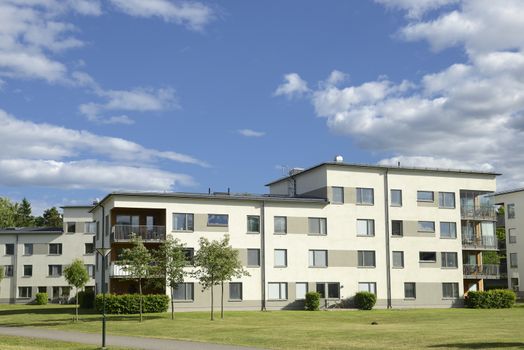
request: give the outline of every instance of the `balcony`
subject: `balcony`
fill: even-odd
[[[461,218],[464,220],[477,220],[496,221],[497,218],[495,208],[492,206],[477,206],[461,205]]]
[[[496,237],[492,236],[482,236],[480,237],[462,237],[462,243],[463,249],[480,250],[498,250],[498,241]]]
[[[126,270],[126,265],[120,265],[116,263],[111,263],[109,273],[110,277],[114,278],[114,277],[118,278],[121,277],[125,277],[129,276],[129,274]]]
[[[463,274],[465,279],[500,279],[500,269],[499,265],[490,265],[486,264],[482,265],[477,265],[463,264]]]
[[[112,242],[126,242],[130,241],[133,235],[141,237],[144,242],[160,242],[166,240],[166,233],[165,226],[147,225],[114,225],[112,229]]]

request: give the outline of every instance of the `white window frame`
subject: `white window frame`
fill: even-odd
[[[309,217],[308,220],[308,234],[311,235],[323,236],[327,235],[327,219],[322,217]]]
[[[429,221],[421,220],[417,222],[417,230],[418,232],[431,233],[435,233],[435,222],[433,221]],[[423,225],[429,223],[430,223],[432,227],[433,228],[427,229],[429,228],[424,228]]]
[[[356,196],[357,194],[356,204],[361,205],[374,205],[374,188],[362,188],[358,187],[360,188],[356,188]],[[365,194],[365,193],[369,191],[371,192],[371,201],[367,201]]]
[[[247,267],[260,267],[260,249],[256,248],[248,248],[247,251]],[[250,256],[249,252],[257,252],[258,256],[257,257],[257,264],[250,264],[249,258]]]
[[[287,300],[288,298],[288,283],[286,282],[269,282],[268,285],[268,300]],[[271,287],[275,287],[278,288],[278,295],[279,296],[275,297],[271,295],[273,291],[272,291]]]
[[[375,220],[373,219],[357,219],[357,236],[362,237],[374,237],[375,235]],[[364,227],[365,227],[365,233],[362,233],[360,229]]]
[[[392,267],[397,269],[401,269],[405,267],[404,255],[404,251],[392,251]],[[395,265],[395,253],[401,256],[401,265]]]
[[[274,267],[277,268],[285,268],[288,266],[287,249],[274,249]],[[277,265],[277,253],[282,253],[284,258],[284,265]]]
[[[416,282],[404,282],[404,299],[413,300],[417,299],[416,298],[417,293],[416,290]],[[406,286],[408,285],[412,285],[413,296],[407,296],[406,293]]]
[[[419,254],[419,262],[422,263],[435,263],[437,260],[437,253],[434,251],[420,251]],[[424,253],[431,253],[435,255],[435,259],[433,260],[423,260],[422,258],[422,254]]]
[[[227,214],[208,214],[207,222],[207,226],[210,227],[228,227],[229,223],[229,215]],[[210,222],[218,218],[224,218],[226,219],[226,223],[222,223]]]
[[[453,269],[457,269],[458,267],[458,253],[456,252],[441,252],[441,266],[442,268]],[[449,265],[448,263],[449,261],[448,260],[449,256],[454,256],[454,265]]]
[[[393,207],[402,207],[403,203],[402,192],[402,190],[398,189],[391,189],[390,192],[390,205]],[[399,204],[398,202],[393,202],[393,193],[399,193],[400,200]]]
[[[457,237],[457,227],[456,222],[441,222],[439,223],[440,229],[440,238],[447,239],[456,239]],[[453,234],[448,236],[444,235],[443,234],[443,227],[447,227],[446,226],[448,227],[450,233],[452,233]]]
[[[184,282],[176,285],[175,289],[174,289],[172,297],[174,302],[190,302],[194,301],[194,283],[192,282]],[[179,287],[184,288],[184,298],[175,298],[176,289],[181,288]]]
[[[247,220],[246,218],[247,226],[247,233],[252,234],[259,234],[260,232],[260,216],[256,215],[247,215]],[[250,229],[250,220],[252,219],[256,219],[258,222],[258,230],[255,231]]]
[[[376,282],[359,282],[358,285],[358,291],[361,292],[363,292],[362,291],[371,293],[377,295]]]
[[[359,250],[357,253],[358,263],[359,264],[357,264],[359,268],[376,268],[376,252],[373,250]],[[373,263],[374,264],[370,265],[368,260],[370,255],[373,257]]]
[[[418,191],[417,192],[417,202],[421,202],[434,203],[435,198],[435,194],[434,191],[420,190]],[[430,194],[431,192],[431,199],[423,198],[421,198],[421,195],[428,194]]]
[[[243,299],[243,287],[242,282],[229,282],[229,286],[228,301],[242,301]],[[238,298],[233,298],[231,297],[232,287],[235,286],[239,287],[239,291],[240,297]]]
[[[344,187],[337,186],[333,186],[332,189],[332,204],[344,204]],[[338,195],[336,197],[335,194],[336,190],[338,193]]]
[[[173,213],[172,216],[172,231],[179,232],[190,232],[194,231],[194,214],[192,213]],[[178,215],[182,216],[183,214],[184,218],[184,228],[181,229],[177,229],[176,224],[176,216],[179,216]]]
[[[312,268],[323,268],[328,267],[328,251],[326,250],[309,250],[309,267]],[[324,259],[322,259],[318,256],[316,256],[322,253],[324,253]],[[320,261],[323,260],[325,261]]]
[[[508,219],[515,219],[516,215],[515,208],[515,204],[511,203],[512,204],[507,204],[507,215]]]
[[[274,219],[274,234],[279,235],[283,235],[287,234],[287,217],[285,216],[275,216]],[[282,220],[284,225],[283,230],[277,230],[277,221],[281,221]]]
[[[454,282],[443,282],[442,285],[442,298],[445,299],[456,299],[460,297],[459,284],[460,283]],[[446,292],[450,292],[451,290],[451,294],[450,294]]]
[[[456,207],[456,199],[455,192],[439,192],[439,208],[446,209],[455,209]],[[451,206],[448,202],[449,198],[447,197],[451,196],[452,198],[452,204]]]
[[[296,297],[295,295],[296,300],[304,300],[308,292],[309,286],[307,282],[296,282],[295,287],[295,291]],[[299,287],[300,285],[300,289]]]

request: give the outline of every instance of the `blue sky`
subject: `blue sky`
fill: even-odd
[[[106,0],[1,0],[0,11],[0,195],[19,200],[25,196],[31,200],[36,212],[53,205],[86,203],[113,190],[196,191],[224,191],[265,193],[264,183],[283,175],[282,167],[306,167],[343,155],[346,162],[394,164],[503,171],[499,187],[523,186],[524,177],[519,170],[524,161],[519,143],[524,125],[524,41],[522,37],[524,8],[521,1],[504,0],[504,6],[493,5],[490,1],[428,0],[328,1],[244,1]]]

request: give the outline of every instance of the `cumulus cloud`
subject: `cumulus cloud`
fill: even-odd
[[[422,16],[429,11],[439,8],[443,6],[457,3],[461,0],[375,0],[375,2],[379,3],[389,8],[405,10],[408,18],[416,19]]]
[[[306,81],[301,78],[297,73],[289,73],[284,76],[284,83],[278,86],[274,93],[275,96],[286,96],[289,98],[297,97],[301,96],[309,91]]]
[[[250,129],[240,129],[236,131],[241,135],[247,137],[261,137],[265,135],[265,132],[257,131]]]

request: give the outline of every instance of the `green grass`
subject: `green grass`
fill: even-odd
[[[171,320],[169,314],[149,314],[141,325],[137,316],[108,316],[108,333],[113,334],[165,338],[253,346],[276,349],[358,349],[363,348],[386,349],[417,348],[440,349],[465,349],[469,348],[486,349],[498,348],[511,349],[524,348],[524,334],[519,330],[524,323],[524,308],[518,307],[513,309],[499,310],[442,309],[347,311],[319,311],[227,312],[224,320],[209,321],[209,313],[177,313],[175,321]],[[26,326],[99,333],[101,328],[100,315],[95,314],[81,315],[81,322],[72,323],[72,309],[61,306],[35,306],[1,305],[0,310],[0,326]],[[379,325],[370,325],[374,320]]]
[[[54,350],[58,349],[65,350],[94,350],[99,348],[98,346],[72,343],[59,341],[38,339],[34,338],[30,338],[11,336],[0,335],[0,344],[2,350],[36,350],[47,349]]]

